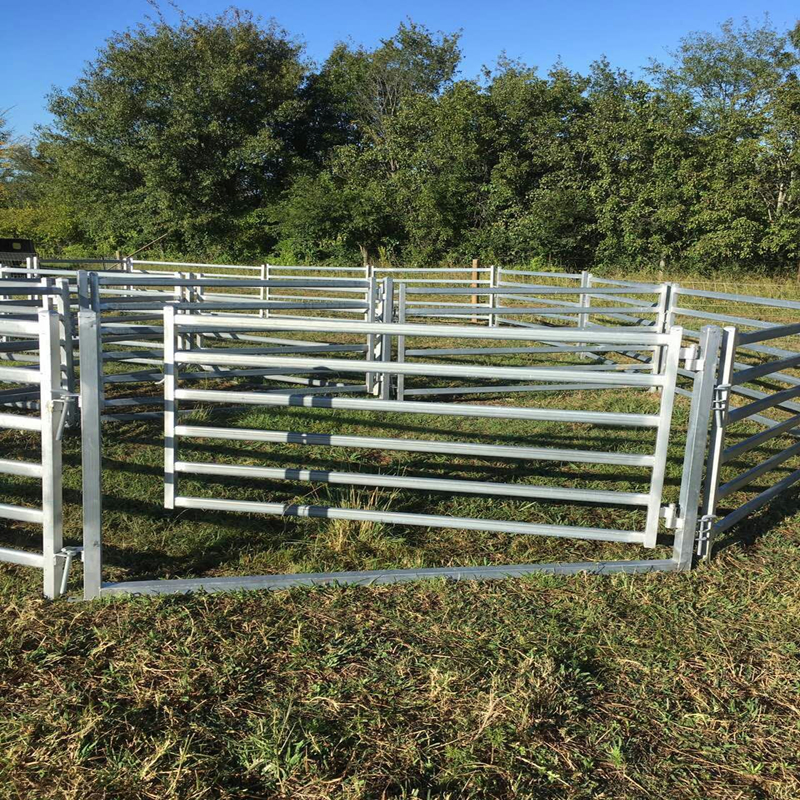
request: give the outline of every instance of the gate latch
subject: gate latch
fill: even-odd
[[[712,514],[708,514],[701,517],[699,521],[698,530],[696,541],[696,549],[697,555],[704,559],[708,559],[710,555],[710,549],[712,542],[712,530],[717,517]]]
[[[77,393],[69,392],[62,390],[54,390],[53,394],[57,395],[53,400],[61,405],[61,413],[58,424],[55,438],[59,441],[62,439],[64,429],[68,421],[72,422],[77,411],[77,403],[79,396]]]
[[[64,546],[61,551],[55,554],[55,558],[61,558],[65,559],[64,567],[61,578],[60,595],[66,594],[71,565],[74,558],[79,555],[82,561],[84,549],[82,546]]]

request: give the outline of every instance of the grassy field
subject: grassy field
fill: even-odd
[[[689,574],[557,578],[544,576],[477,584],[440,581],[389,587],[299,589],[286,592],[47,603],[38,598],[37,573],[0,566],[0,798],[87,800],[246,798],[598,798],[795,798],[800,796],[800,519],[795,490],[739,526],[738,543]],[[652,553],[633,546],[360,523],[163,510],[161,430],[157,421],[108,425],[105,457],[107,579],[124,579],[640,557]],[[186,459],[442,476],[636,491],[647,484],[645,471],[554,462],[513,463],[438,455],[195,441],[180,453]],[[244,427],[535,445],[647,452],[653,432],[431,416],[261,408],[224,416],[197,411],[198,421]],[[214,483],[184,478],[184,493],[425,512],[624,527],[641,525],[641,512],[501,498],[218,479]],[[654,411],[659,395],[613,390],[521,395],[514,404],[624,411]],[[80,446],[75,433],[65,437],[66,538],[77,544],[80,531]],[[667,477],[666,500],[677,499],[688,404],[679,399]],[[0,458],[34,447],[29,437],[11,432],[0,438]],[[6,477],[3,487],[36,503],[36,484]],[[32,540],[21,525],[4,529],[1,543],[21,547]],[[746,459],[762,459],[792,442],[778,439]],[[731,463],[725,472],[732,477],[752,463]],[[670,538],[665,534],[654,555],[668,555]],[[793,468],[790,461],[761,485]]]

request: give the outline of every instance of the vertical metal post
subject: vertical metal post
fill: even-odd
[[[78,312],[80,359],[80,397],[81,419],[83,520],[84,599],[89,599],[99,596],[102,583],[102,449],[101,414],[103,403],[103,393],[102,352],[99,314],[95,310],[86,309]]]
[[[261,281],[270,281],[270,264],[261,264]],[[261,301],[267,303],[270,299],[270,291],[269,286],[262,285],[260,292],[260,297]],[[269,318],[269,308],[261,308],[259,314],[260,318]]]
[[[176,458],[175,419],[176,406],[175,391],[176,376],[175,367],[175,347],[176,337],[175,322],[176,316],[174,307],[167,305],[164,309],[163,340],[164,382],[164,508],[173,509],[176,489],[176,483],[175,462]]]
[[[672,288],[672,284],[662,282],[659,292],[657,315],[653,323],[656,331],[660,333],[667,333],[671,328],[674,321],[674,312],[670,314]],[[661,345],[654,348],[652,359],[652,374],[662,374],[665,367],[665,346]]]
[[[590,272],[585,270],[581,272],[580,287],[587,290],[591,288],[592,276]],[[590,313],[579,313],[577,320],[577,324],[579,328],[588,328],[590,323]],[[579,297],[579,304],[583,307],[587,307],[591,305],[591,296],[587,293],[580,292]],[[582,353],[581,357],[586,359],[590,357],[590,353]],[[586,346],[589,342],[581,342],[580,346]]]
[[[89,292],[88,273],[82,269],[77,272],[77,286],[79,311],[89,310],[91,308],[91,304]]]
[[[403,282],[399,284],[397,321],[400,325],[406,322],[406,284]],[[405,363],[405,335],[397,335],[397,363]],[[405,376],[399,373],[396,377],[396,386],[397,400],[401,401],[404,400],[404,388]]]
[[[379,287],[375,278],[372,275],[369,279],[368,298],[368,306],[366,312],[366,321],[371,323],[376,321],[378,309],[378,297]],[[367,334],[366,340],[367,350],[367,361],[373,361],[375,357],[376,334]],[[368,372],[365,377],[367,393],[373,393],[375,386],[375,377],[374,373]]]
[[[490,293],[489,297],[490,301],[489,318],[489,323],[490,327],[498,327],[498,320],[496,312],[498,298],[496,293],[495,293],[498,287],[498,270],[495,264],[490,266]]]
[[[701,331],[699,356],[702,362],[701,366],[694,376],[681,483],[677,527],[675,531],[672,559],[681,571],[690,569],[696,536],[698,513],[709,431],[709,420],[712,407],[722,331],[718,326],[704,326]]]
[[[670,333],[670,341],[667,347],[664,375],[665,380],[662,389],[653,465],[650,488],[644,546],[650,548],[655,547],[661,511],[661,501],[665,475],[676,383],[680,357],[683,329],[676,326]]]
[[[58,316],[56,312],[44,309],[38,312],[40,332],[39,339],[40,361],[40,397],[42,481],[43,539],[44,570],[43,589],[45,597],[55,599],[60,595],[64,561],[56,555],[61,552],[63,544],[62,481],[62,452],[58,434],[60,415],[55,413],[55,400],[60,399],[61,371]]]
[[[58,279],[57,284],[59,292],[55,297],[56,310],[59,316],[59,332],[61,359],[63,374],[62,385],[70,397],[65,401],[66,425],[70,428],[77,420],[77,407],[70,395],[74,395],[76,383],[73,332],[73,323],[71,309],[70,289],[68,279]]]
[[[394,316],[394,285],[392,277],[386,277],[383,281],[383,292],[381,321],[385,323],[392,323]],[[390,362],[392,353],[392,338],[390,334],[382,334],[380,338],[381,340],[381,360],[385,362]],[[382,400],[391,400],[392,374],[383,372],[381,379],[381,391],[380,396]]]
[[[479,259],[476,258],[472,260],[472,280],[471,287],[477,292],[478,287],[479,265]],[[473,306],[473,315],[471,319],[472,323],[478,323],[478,318],[476,310],[478,303],[478,294],[471,294],[471,303]]]
[[[580,289],[588,289],[590,285],[590,281],[591,277],[589,272],[585,270],[581,272],[580,285]],[[582,328],[588,327],[589,321],[589,313],[579,313],[577,319],[577,327]],[[590,299],[587,293],[581,292],[579,295],[579,305],[582,307],[588,306]]]
[[[713,419],[712,423],[701,514],[706,528],[698,544],[698,555],[705,559],[710,557],[713,546],[714,534],[709,524],[716,514],[717,499],[722,463],[722,456],[725,444],[725,432],[729,410],[731,382],[735,367],[735,360],[738,343],[738,329],[734,327],[724,327],[722,337],[721,354],[713,401]]]

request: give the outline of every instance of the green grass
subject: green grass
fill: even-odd
[[[800,519],[794,491],[746,521],[736,532],[741,542],[689,574],[557,578],[544,576],[477,584],[434,582],[370,588],[334,587],[225,595],[47,603],[39,599],[37,572],[0,566],[0,798],[72,799],[361,798],[772,798],[790,800],[800,796]],[[163,510],[160,424],[136,422],[106,426],[106,578],[118,579],[640,557],[649,552],[632,546],[350,522]],[[517,464],[433,455],[207,441],[186,442],[182,458],[233,463],[303,466],[634,490],[644,485],[647,473],[626,468],[541,462]],[[449,417],[260,408],[223,416],[197,412],[196,419],[245,427],[550,445],[645,452],[652,446],[652,432]],[[186,477],[181,492],[221,496],[620,527],[641,524],[640,512],[519,500],[274,482],[200,481]],[[523,395],[514,403],[604,410],[653,411],[659,395],[615,390]],[[65,526],[68,540],[77,544],[80,532],[79,438],[73,432],[65,437]],[[675,501],[681,474],[687,403],[678,401],[665,498]],[[791,443],[779,439],[725,469],[731,477]],[[36,448],[30,437],[9,433],[0,438],[0,458]],[[5,477],[2,490],[36,504],[36,483]],[[5,526],[1,543],[24,547],[34,542],[24,526]],[[758,484],[762,489],[793,467],[788,463]],[[665,531],[655,555],[669,554]],[[740,426],[733,439],[757,429]]]

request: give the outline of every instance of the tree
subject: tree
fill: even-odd
[[[435,34],[415,22],[402,23],[393,37],[382,41],[374,51],[339,43],[305,92],[313,118],[308,151],[319,168],[312,167],[286,191],[281,214],[282,249],[291,257],[322,258],[361,258],[364,263],[397,254],[407,240],[395,184],[398,176],[407,166],[401,158],[398,121],[404,107],[421,99],[438,97],[452,82],[460,56],[458,45],[459,34]],[[336,213],[339,233],[334,239],[330,234],[331,213]]]
[[[746,22],[737,27],[730,20],[721,26],[719,33],[696,33],[683,39],[671,67],[653,63],[651,70],[665,96],[689,98],[697,112],[693,129],[699,154],[694,180],[696,195],[686,224],[687,238],[686,256],[689,261],[716,268],[731,264],[742,265],[777,258],[779,265],[797,252],[787,231],[796,231],[795,213],[794,166],[797,156],[797,122],[793,109],[800,59],[792,38],[777,33],[767,21],[757,28]]]
[[[56,125],[41,132],[40,156],[48,165],[57,192],[80,198],[87,236],[98,246],[109,249],[138,244],[168,231],[175,248],[198,252],[222,248],[232,253],[266,248],[271,242],[263,223],[266,211],[288,184],[296,154],[292,151],[293,123],[301,114],[298,92],[307,69],[300,59],[301,48],[273,23],[264,26],[244,12],[232,11],[208,20],[183,17],[173,27],[162,20],[113,36],[69,91],[56,91],[49,100]]]

